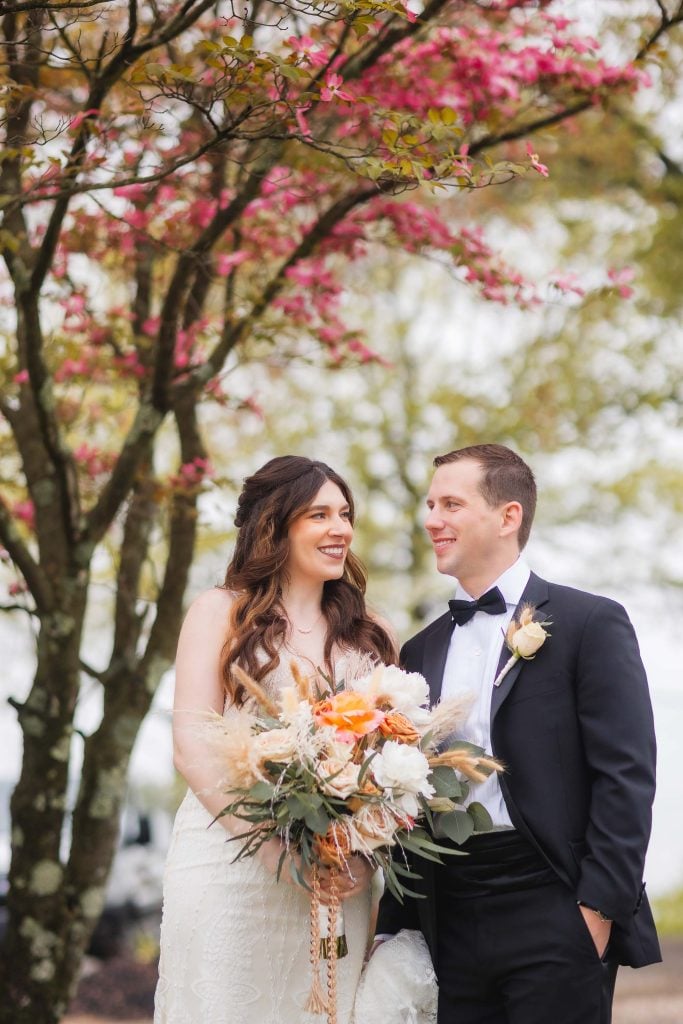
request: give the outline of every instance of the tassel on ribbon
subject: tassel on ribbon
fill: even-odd
[[[327,916],[327,937],[321,938],[320,914],[321,908],[319,873],[317,865],[313,865],[311,881],[312,892],[310,926],[310,960],[313,974],[311,988],[305,1007],[308,1012],[327,1015],[327,1024],[337,1024],[337,962],[340,956],[346,955],[347,951],[345,935],[337,936],[337,927],[343,912],[339,890],[339,869],[334,865],[330,871],[329,901],[326,906]],[[327,993],[324,992],[321,977],[321,961],[324,957],[326,961],[326,969]]]
[[[337,925],[337,918],[340,911],[340,903],[338,883],[338,871],[337,867],[332,867],[331,872],[330,901],[328,907],[328,917],[329,921],[328,930],[329,943],[327,965],[327,1018],[328,1024],[337,1024],[337,995],[336,991],[338,946],[336,937]]]
[[[308,1013],[321,1014],[328,1012],[328,1003],[324,993],[320,976],[321,949],[319,912],[320,904],[320,891],[318,867],[315,863],[312,867],[311,887],[312,889],[310,923],[310,959],[312,970],[312,980],[311,989],[304,1008]]]

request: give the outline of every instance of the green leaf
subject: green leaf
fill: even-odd
[[[459,845],[466,841],[474,830],[474,822],[472,817],[465,811],[454,811],[447,814],[440,815],[438,819],[438,827],[446,836]]]
[[[305,819],[306,815],[311,808],[304,803],[299,794],[291,794],[287,796],[285,803],[290,815],[295,819]]]
[[[304,816],[305,823],[310,830],[321,835],[325,834],[331,820],[322,807],[309,809]]]
[[[449,798],[459,799],[462,792],[462,785],[457,776],[455,769],[443,765],[434,768],[430,776],[430,781],[435,788],[436,795]]]
[[[485,752],[485,748],[463,740],[458,740],[448,747],[448,751],[461,751],[476,757],[483,755]]]
[[[415,879],[419,879],[423,877],[419,874],[412,871],[403,865],[393,860],[392,865],[392,869],[402,877],[405,877]]]
[[[288,852],[285,846],[279,858],[276,873],[276,881],[280,881],[281,874],[282,868]]]
[[[478,832],[486,832],[491,830],[493,826],[493,822],[489,813],[485,806],[479,802],[474,801],[467,806],[467,812],[473,820],[475,830]]]
[[[360,788],[364,780],[366,774],[372,761],[375,757],[378,751],[373,751],[363,762],[360,769],[358,777],[358,787]]]
[[[253,800],[260,801],[267,801],[271,799],[274,794],[274,788],[272,784],[264,781],[259,781],[252,786],[249,790],[249,795]]]
[[[280,65],[278,70],[282,76],[290,80],[297,81],[306,76],[306,72],[299,68],[285,64]]]

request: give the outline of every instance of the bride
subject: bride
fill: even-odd
[[[320,1024],[321,1018],[303,1010],[312,981],[309,960],[309,893],[292,881],[286,863],[277,882],[276,870],[283,849],[278,839],[270,839],[255,856],[235,861],[231,834],[244,832],[244,822],[225,817],[210,825],[227,800],[218,787],[218,769],[208,761],[197,722],[207,710],[237,715],[249,700],[231,675],[231,667],[238,664],[273,695],[290,682],[292,660],[308,675],[318,667],[338,680],[352,677],[354,660],[360,665],[366,658],[396,664],[396,647],[385,626],[367,611],[364,599],[365,573],[350,550],[354,516],[352,497],[346,482],[325,464],[294,455],[272,459],[244,482],[235,520],[239,535],[223,587],[203,593],[191,605],[181,631],[177,653],[174,716],[174,762],[190,787],[177,815],[165,873],[159,978],[155,1001],[155,1024]],[[337,999],[339,1024],[348,1024],[369,938],[371,910],[370,869],[364,858],[354,855],[351,875],[340,876],[349,954],[338,962]]]

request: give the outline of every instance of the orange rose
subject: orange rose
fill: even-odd
[[[351,841],[348,831],[342,822],[332,820],[324,836],[316,836],[313,843],[313,850],[315,855],[322,863],[330,866],[335,865],[341,868],[351,852]]]
[[[413,744],[418,743],[420,739],[420,735],[411,721],[403,713],[396,711],[391,711],[385,715],[384,721],[380,723],[379,728],[382,735],[386,737],[402,743]]]
[[[319,725],[330,725],[336,729],[338,738],[347,742],[353,742],[359,737],[364,736],[376,729],[384,719],[384,714],[376,709],[373,702],[362,694],[350,690],[341,692],[316,704],[313,709],[314,718]]]

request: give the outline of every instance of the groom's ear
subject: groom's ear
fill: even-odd
[[[522,524],[523,516],[523,509],[521,503],[514,501],[510,501],[501,506],[501,536],[510,536],[514,534],[518,534]]]

